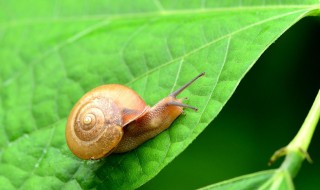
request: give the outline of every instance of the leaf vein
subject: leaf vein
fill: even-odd
[[[268,18],[252,24],[248,25],[237,30],[224,35],[205,44],[199,47],[192,50],[181,56],[171,60],[159,65],[159,66],[153,68],[141,75],[128,82],[127,85],[129,85],[142,78],[149,75],[154,72],[159,70],[164,67],[169,65],[172,64],[180,59],[185,58],[198,52],[203,49],[208,47],[216,43],[229,37],[237,34],[253,27],[272,21],[278,19],[295,14],[300,12],[304,12],[305,10],[298,10],[294,11],[283,14]]]

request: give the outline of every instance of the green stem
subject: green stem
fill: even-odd
[[[308,156],[307,151],[315,129],[317,125],[318,121],[320,117],[320,90],[319,90],[316,98],[303,124],[299,131],[295,137],[286,148],[287,155],[286,156],[285,161],[282,163],[281,168],[286,170],[290,173],[293,178],[297,173],[303,160]]]
[[[315,100],[303,124],[298,133],[295,137],[290,143],[287,148],[289,149],[292,148],[296,148],[298,147],[302,149],[303,151],[307,151],[309,145],[315,129],[318,121],[320,117],[320,89]]]

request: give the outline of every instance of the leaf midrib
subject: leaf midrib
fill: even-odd
[[[8,29],[6,28],[25,26],[32,25],[45,24],[59,22],[78,22],[100,20],[107,20],[111,22],[115,20],[121,21],[122,20],[130,20],[147,18],[154,17],[171,16],[186,15],[190,15],[218,12],[235,12],[239,11],[262,10],[267,10],[290,9],[314,9],[318,8],[320,4],[312,4],[308,5],[278,5],[256,6],[242,6],[232,7],[210,8],[192,9],[170,10],[162,10],[145,12],[141,13],[137,12],[137,13],[114,14],[90,15],[79,16],[57,17],[32,18],[26,18],[18,20],[8,20],[10,21],[0,23],[0,29]]]

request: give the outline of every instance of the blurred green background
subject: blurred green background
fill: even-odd
[[[139,189],[195,189],[224,180],[257,171],[275,168],[281,164],[282,159],[278,160],[271,168],[267,166],[268,160],[274,151],[288,144],[298,131],[308,112],[320,87],[320,19],[309,17],[300,21],[279,38],[262,56],[241,82],[234,94],[218,116],[194,142],[180,155],[153,179]],[[319,177],[320,173],[320,128],[319,124],[309,148],[309,152],[314,162],[310,164],[305,161],[298,175],[294,181],[296,188],[306,190],[319,189],[320,185]]]

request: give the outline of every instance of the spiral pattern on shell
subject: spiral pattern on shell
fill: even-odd
[[[123,134],[122,127],[122,118],[121,111],[117,104],[111,99],[104,97],[96,97],[85,97],[84,101],[79,101],[78,105],[74,107],[69,117],[67,124],[67,131],[66,135],[72,138],[67,138],[67,142],[69,147],[74,154],[81,158],[86,159],[97,159],[102,157],[110,153],[117,145],[121,139]]]
[[[114,125],[121,126],[121,117],[120,112],[117,107],[113,102],[108,99],[103,99],[99,98],[101,99],[96,99],[81,106],[78,110],[74,125],[74,130],[77,137],[83,141],[89,142],[94,141],[100,138],[104,131],[108,128]]]

